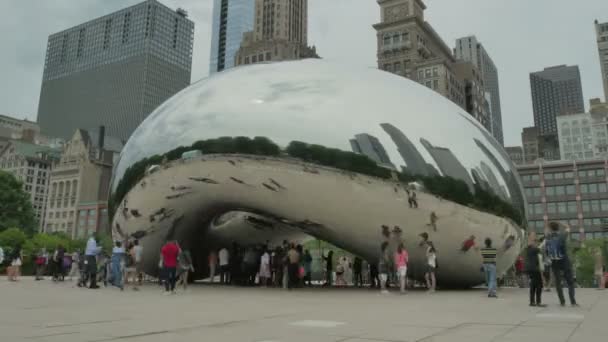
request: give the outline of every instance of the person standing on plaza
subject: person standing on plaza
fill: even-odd
[[[52,277],[53,281],[63,280],[64,273],[63,264],[63,260],[65,253],[65,249],[60,243],[54,252],[52,262],[53,260],[53,272]]]
[[[572,306],[578,306],[575,297],[574,281],[572,271],[572,265],[567,253],[567,242],[570,232],[570,228],[567,226],[564,227],[564,231],[560,233],[560,223],[556,222],[552,222],[549,224],[550,232],[545,243],[545,247],[548,256],[551,260],[551,267],[554,279],[554,282],[560,303],[561,306],[565,306],[565,300],[563,292],[563,288],[562,279],[565,278],[568,288],[570,302]]]
[[[332,286],[332,281],[333,273],[332,275],[333,269],[333,252],[334,251],[330,250],[327,256],[323,256],[323,259],[326,263],[326,281],[324,285],[325,286]]]
[[[170,240],[162,247],[161,252],[163,263],[163,267],[165,279],[165,294],[175,293],[176,278],[177,266],[177,262],[178,256],[180,252],[180,248],[175,240]]]
[[[18,278],[21,274],[21,268],[23,261],[23,257],[21,247],[16,247],[12,252],[12,254],[10,260],[10,268],[9,266],[10,271],[8,272],[7,273],[9,282],[10,281],[18,281]]]
[[[143,281],[143,276],[144,278],[142,259],[143,251],[143,247],[137,239],[133,243],[133,247],[131,250],[131,257],[134,263],[135,272],[135,276],[134,285],[136,281],[141,287]],[[134,289],[137,290],[137,286],[135,286]]]
[[[70,281],[73,281],[73,277],[77,277],[75,278],[78,279],[80,278],[79,266],[80,254],[77,250],[72,253],[71,260],[71,267],[70,271],[68,275],[70,279]]]
[[[394,260],[399,280],[400,287],[400,291],[402,294],[406,293],[407,277],[407,272],[408,260],[409,256],[404,246],[403,241],[398,246],[395,256]]]
[[[489,238],[485,238],[485,247],[481,249],[481,253],[483,268],[485,273],[486,281],[488,288],[488,297],[493,298],[497,298],[496,262],[497,256],[497,249],[492,246],[492,240]]]
[[[208,257],[209,275],[210,283],[214,283],[215,274],[217,265],[218,265],[218,257],[216,253],[212,250],[209,254]],[[221,271],[220,269],[220,273],[221,275]]]
[[[528,246],[525,252],[525,272],[528,274],[530,286],[529,292],[530,302],[529,306],[546,307],[542,302],[542,290],[543,286],[542,273],[544,266],[542,259],[542,250],[537,246],[536,235],[535,233],[531,233],[529,239]]]
[[[122,246],[122,244],[120,241],[116,241],[114,246],[112,250],[111,263],[111,284],[123,290],[124,290],[124,276],[125,254],[125,250]]]
[[[427,269],[425,275],[428,291],[431,293],[435,292],[436,286],[436,277],[435,273],[437,265],[436,251],[432,243],[429,243],[427,247],[426,253],[427,265]]]
[[[363,264],[362,259],[357,256],[356,256],[353,263],[354,281],[353,279],[354,286],[358,287],[362,287],[363,285],[362,264]]]
[[[85,256],[86,260],[88,275],[90,282],[89,289],[98,289],[99,287],[97,284],[97,256],[101,250],[101,248],[97,246],[96,236],[92,233],[89,239],[88,239],[85,251]]]
[[[605,288],[604,264],[604,260],[603,255],[601,248],[598,247],[595,251],[594,254],[594,274],[597,284],[597,289],[600,290],[604,290]]]
[[[381,291],[382,294],[389,294],[386,286],[388,278],[389,266],[389,254],[388,249],[389,243],[386,241],[381,244],[380,255],[378,259],[378,265],[379,279]]]
[[[178,284],[183,286],[184,291],[188,290],[187,289],[188,283],[188,277],[190,272],[194,272],[193,264],[191,255],[189,250],[182,249],[178,256],[178,262],[179,266],[178,275]]]
[[[308,286],[312,286],[312,264],[313,260],[312,255],[311,255],[309,250],[305,250],[304,257],[303,257],[305,277],[304,279],[305,283],[307,283]]]
[[[264,246],[263,251],[263,252],[260,258],[259,277],[259,282],[260,286],[265,287],[267,287],[269,280],[271,277],[271,268],[270,270],[271,264],[271,258],[266,246]]]
[[[224,248],[220,249],[218,257],[219,257],[220,277],[220,283],[222,284],[226,284],[230,283],[230,256],[229,252],[227,248],[223,247]]]
[[[300,257],[294,245],[292,244],[287,254],[287,259],[288,263],[287,267],[288,271],[288,288],[291,289],[297,286],[298,282],[299,260]]]
[[[48,262],[48,253],[46,252],[46,248],[42,248],[38,253],[35,261],[36,265],[36,275],[35,280],[43,280],[44,278],[44,274],[47,262]]]

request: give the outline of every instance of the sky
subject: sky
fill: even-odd
[[[593,22],[596,18],[602,22],[608,21],[608,0],[583,0],[575,3],[570,0],[424,0],[428,7],[424,17],[435,29],[449,46],[453,47],[457,38],[474,34],[485,47],[497,66],[499,73],[505,145],[521,145],[521,128],[533,125],[529,73],[551,66],[564,64],[580,66],[586,109],[590,98],[603,97],[601,75]],[[142,1],[140,0],[0,0],[0,41],[2,45],[0,56],[0,114],[36,120],[47,39],[51,34]],[[371,25],[380,21],[380,10],[375,0],[309,0],[309,44],[317,46],[317,51],[324,59],[366,67],[376,67],[376,35]],[[196,81],[208,75],[211,34],[211,17],[213,0],[160,0],[171,8],[182,7],[188,11],[190,19],[195,22],[195,28],[192,81]]]

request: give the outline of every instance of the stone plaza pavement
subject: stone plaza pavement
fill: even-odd
[[[366,289],[308,289],[289,291],[277,289],[243,288],[197,285],[175,295],[163,296],[158,285],[146,285],[138,292],[128,289],[123,292],[114,288],[92,290],[75,288],[71,282],[55,284],[48,280],[38,282],[26,277],[18,283],[10,283],[3,276],[0,280],[0,342],[30,341],[60,342],[85,341],[140,341],[144,342],[201,341],[241,341],[260,342],[341,341],[345,342],[404,341],[436,342],[515,341],[519,342],[602,341],[608,336],[608,292],[591,289],[577,289],[581,308],[559,307],[555,292],[544,293],[548,307],[543,309],[527,307],[527,289],[501,289],[498,299],[487,299],[483,290],[455,291],[441,291],[431,295],[421,291],[413,291],[406,295],[391,294],[385,295]]]

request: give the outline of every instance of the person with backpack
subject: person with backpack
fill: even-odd
[[[572,271],[572,265],[568,256],[567,249],[567,240],[570,233],[570,229],[569,226],[564,226],[564,231],[560,233],[560,223],[556,222],[551,222],[549,225],[550,231],[545,243],[545,248],[548,256],[551,260],[551,268],[554,278],[554,282],[561,306],[565,306],[565,300],[563,290],[562,279],[564,278],[567,284],[569,297],[571,305],[575,307],[578,306],[575,297],[574,281]]]

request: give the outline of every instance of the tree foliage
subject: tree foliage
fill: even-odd
[[[22,183],[11,174],[0,170],[0,232],[10,228],[18,228],[30,236],[34,231],[36,226],[36,222],[32,205],[30,199],[30,195],[23,190]]]

